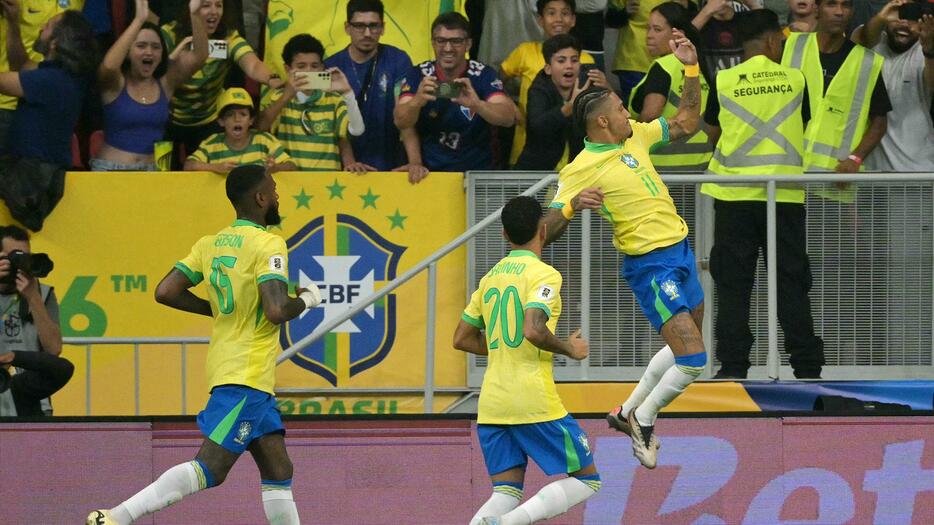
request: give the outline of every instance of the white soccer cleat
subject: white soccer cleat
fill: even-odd
[[[480,520],[480,525],[500,525],[500,521],[499,517],[485,517]]]
[[[632,410],[628,416],[629,427],[630,425],[633,454],[643,466],[650,469],[654,469],[657,463],[657,442],[654,438],[653,426],[644,427],[639,424],[635,417],[635,410]]]
[[[627,416],[622,415],[622,404],[609,412],[606,417],[609,427],[630,436],[632,432]],[[656,449],[660,448],[660,441],[653,431],[650,439]]]
[[[113,518],[108,510],[95,510],[89,514],[86,520],[86,525],[118,525],[117,521]]]

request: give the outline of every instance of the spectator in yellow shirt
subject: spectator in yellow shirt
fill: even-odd
[[[545,65],[542,49],[543,41],[530,41],[519,44],[501,64],[501,75],[505,78],[519,79],[518,115],[509,161],[510,166],[514,165],[523,149],[526,139],[526,131],[528,91],[535,78]],[[544,41],[556,35],[569,33],[575,24],[575,0],[537,0],[537,20],[544,32]],[[581,53],[580,64],[593,64],[594,60],[588,53]]]

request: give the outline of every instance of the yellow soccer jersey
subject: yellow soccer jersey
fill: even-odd
[[[279,326],[272,323],[264,316],[258,284],[275,279],[287,282],[287,248],[283,239],[251,221],[239,219],[230,226],[213,235],[203,237],[193,246],[190,254],[174,266],[181,271],[196,285],[208,276],[207,287],[214,320],[206,364],[209,389],[226,384],[242,385],[273,394],[275,379],[275,358],[281,350],[279,343]]]
[[[225,142],[226,136],[224,132],[211,135],[203,141],[198,149],[187,158],[206,163],[218,163],[232,161],[240,165],[247,165],[254,164],[263,165],[268,157],[272,157],[278,165],[292,160],[280,142],[269,133],[250,130],[250,142],[242,150],[233,150]]]
[[[542,52],[543,42],[535,41],[528,41],[517,46],[501,64],[500,68],[503,76],[520,78],[520,85],[518,107],[522,116],[517,121],[509,163],[511,165],[516,163],[526,141],[526,112],[528,96],[528,91],[535,78],[545,65],[544,57]],[[581,52],[580,59],[580,64],[593,64],[594,60],[592,56],[585,52]]]
[[[547,325],[554,333],[561,311],[560,290],[563,279],[558,271],[542,261],[532,251],[513,251],[493,267],[481,280],[462,316],[462,320],[486,331],[489,358],[479,398],[478,424],[523,424],[550,421],[568,415],[557,393],[552,372],[552,353],[538,348],[523,338],[523,322],[526,309],[535,308],[543,310],[549,317]]]
[[[559,209],[570,205],[572,198],[588,187],[598,187],[604,192],[604,203],[599,213],[614,226],[614,246],[626,255],[642,255],[655,249],[671,246],[683,240],[688,234],[687,224],[678,214],[669,193],[650,160],[649,153],[653,147],[668,144],[668,123],[663,117],[648,123],[640,123],[630,120],[633,134],[620,145],[610,144],[596,144],[585,140],[585,149],[560,172],[557,192],[550,207]]]
[[[36,63],[43,61],[44,57],[35,50],[35,43],[43,28],[48,21],[57,15],[67,10],[82,11],[84,4],[84,0],[20,0],[20,34],[25,48],[30,60]],[[0,72],[10,71],[6,49],[7,33],[7,23],[4,18],[0,23]],[[0,95],[0,109],[14,110],[19,100],[15,97]]]
[[[217,118],[216,104],[224,90],[224,83],[227,78],[230,67],[254,51],[243,37],[235,30],[230,30],[225,38],[227,45],[227,58],[208,58],[203,66],[197,71],[182,85],[175,89],[171,105],[171,121],[184,126],[197,126],[207,124]],[[176,22],[172,22],[161,27],[162,35],[170,54],[180,41],[176,33]]]
[[[348,137],[348,120],[346,103],[339,93],[316,90],[303,102],[297,96],[293,97],[277,116],[270,130],[280,140],[297,166],[301,171],[341,171],[342,165],[338,140]],[[283,89],[267,90],[261,102],[261,109],[265,109],[281,98]]]

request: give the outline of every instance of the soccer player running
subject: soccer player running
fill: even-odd
[[[226,192],[236,212],[236,221],[216,234],[202,237],[160,283],[156,291],[156,301],[176,309],[212,317],[214,321],[207,359],[207,373],[211,394],[206,407],[196,419],[205,439],[194,460],[174,466],[161,475],[155,482],[113,509],[93,511],[87,518],[87,525],[125,525],[173,504],[186,496],[221,484],[240,455],[247,450],[252,454],[261,475],[262,502],[269,524],[294,525],[300,524],[291,489],[292,465],[285,448],[284,429],[274,398],[275,360],[279,351],[279,326],[321,303],[317,288],[295,290],[299,297],[288,296],[287,248],[283,239],[266,231],[266,226],[280,224],[276,183],[262,165],[243,165],[232,170],[226,178]],[[207,275],[209,301],[197,297],[188,289],[204,280]]]
[[[702,372],[707,359],[701,335],[703,312],[703,293],[697,275],[695,259],[687,239],[688,229],[648,156],[651,149],[694,133],[699,123],[700,89],[696,50],[682,32],[675,30],[669,44],[674,55],[684,64],[685,81],[678,111],[670,120],[662,117],[647,123],[633,121],[620,98],[608,90],[591,89],[578,96],[573,108],[576,124],[586,131],[585,148],[571,163],[561,170],[557,192],[546,216],[547,244],[559,237],[578,209],[597,209],[614,227],[614,245],[624,254],[622,273],[654,328],[660,332],[667,345],[655,355],[629,399],[606,417],[610,426],[631,436],[634,454],[645,467],[655,468],[658,443],[653,431],[657,413],[674,399]]]
[[[493,486],[493,494],[470,521],[470,525],[526,525],[557,516],[594,495],[601,485],[586,435],[565,409],[557,393],[552,372],[552,354],[561,354],[580,361],[589,354],[588,345],[578,330],[565,341],[553,335],[562,307],[560,295],[562,275],[540,259],[546,233],[541,204],[531,197],[520,196],[508,201],[502,212],[503,233],[513,250],[484,276],[464,312],[454,335],[454,347],[465,352],[490,356],[480,393],[478,415],[478,436]],[[532,458],[547,475],[566,474],[570,476],[545,486],[537,495],[520,506],[528,457]]]

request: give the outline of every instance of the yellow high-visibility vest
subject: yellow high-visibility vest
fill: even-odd
[[[861,141],[868,127],[868,115],[871,97],[883,66],[883,57],[858,44],[852,49],[825,91],[824,79],[816,33],[794,33],[790,34],[786,42],[781,64],[803,71],[807,83],[811,116],[805,134],[805,169],[816,171],[833,171],[840,160],[847,158]],[[845,190],[829,189],[817,192],[826,197],[851,203],[855,197],[855,189]]]
[[[670,143],[651,152],[650,156],[653,164],[658,171],[703,171],[709,163],[713,149],[709,143],[705,123],[701,121],[698,129],[694,134]],[[671,83],[664,108],[661,117],[670,118],[677,114],[684,83],[684,66],[673,53],[654,60],[654,64],[658,64],[671,78]],[[706,107],[706,103],[709,92],[709,85],[702,74],[700,78],[701,90],[701,108]],[[646,80],[647,76],[632,90],[629,102],[630,109],[636,92]],[[632,112],[632,119],[638,119],[638,113]]]
[[[757,55],[734,67],[718,72],[716,84],[718,101],[720,105],[719,121],[722,132],[707,171],[722,175],[752,175],[803,174],[804,133],[801,112],[806,81],[800,71],[775,63],[763,55]],[[767,199],[765,187],[745,187],[704,183],[701,192],[720,200],[733,201],[763,201]],[[798,184],[780,184],[775,198],[780,202],[804,203],[804,191]]]

